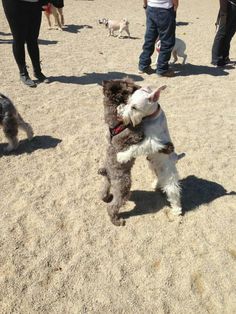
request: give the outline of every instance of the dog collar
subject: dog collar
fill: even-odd
[[[158,116],[160,112],[161,108],[159,104],[158,104],[157,108],[152,114],[145,117],[146,118],[154,118]]]
[[[118,124],[115,128],[110,128],[110,132],[111,138],[116,135],[120,133],[125,129],[126,129],[127,125],[126,127],[125,125],[121,123],[122,124]]]

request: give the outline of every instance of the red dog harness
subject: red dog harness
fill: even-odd
[[[125,129],[126,129],[127,125],[126,127],[125,125],[121,123],[122,124],[117,125],[116,127],[112,129],[110,127],[110,132],[111,138],[116,135],[120,133]]]
[[[49,3],[43,7],[46,13],[49,15],[52,13],[51,8],[51,4]]]

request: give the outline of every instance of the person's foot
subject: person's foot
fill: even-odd
[[[223,60],[220,60],[216,62],[211,62],[211,64],[217,67],[224,67],[228,62],[222,59]]]
[[[228,55],[225,59],[225,63],[227,64],[231,62],[231,61]]]
[[[157,75],[160,77],[174,77],[175,76],[175,72],[173,70],[169,69],[165,72],[160,74],[158,73]]]
[[[149,65],[148,67],[147,67],[143,69],[139,69],[138,72],[140,74],[149,74],[149,75],[155,72]]]
[[[35,88],[36,86],[37,88],[37,84],[30,78],[28,74],[23,73],[21,74],[20,75],[20,79],[23,83],[29,87]]]
[[[39,82],[48,83],[49,83],[49,79],[41,72],[35,72],[34,74],[35,78],[37,78]]]

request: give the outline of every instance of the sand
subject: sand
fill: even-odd
[[[218,8],[218,1],[181,0],[178,15],[177,36],[187,42],[187,66],[176,65],[178,76],[170,79],[138,74],[137,65],[145,30],[145,17],[141,1],[131,0],[123,1],[105,0],[85,1],[67,0],[64,11],[67,27],[64,31],[48,30],[44,17],[40,35],[40,47],[43,71],[52,81],[49,85],[41,84],[34,90],[21,85],[11,50],[11,34],[1,6],[0,11],[0,64],[1,92],[11,98],[24,118],[33,125],[35,137],[31,143],[26,142],[24,133],[20,133],[21,143],[17,154],[3,155],[3,148],[6,142],[0,131],[0,176],[1,180],[0,201],[0,314],[67,313],[119,313],[196,314],[236,314],[235,293],[236,272],[235,265],[236,255],[235,230],[236,184],[235,118],[236,114],[235,97],[236,69],[217,69],[210,65],[211,47],[215,32],[215,20]],[[181,220],[169,221],[167,214],[169,207],[165,197],[151,188],[152,177],[145,158],[138,158],[132,172],[133,183],[130,201],[121,209],[127,222],[125,227],[115,227],[109,221],[105,204],[99,200],[98,195],[102,180],[97,174],[97,169],[103,162],[106,146],[101,83],[103,79],[120,78],[130,75],[140,85],[156,87],[167,83],[168,87],[162,94],[160,102],[167,115],[170,132],[177,151],[186,153],[186,157],[179,162],[178,166],[183,190],[182,203],[186,213]],[[106,29],[96,22],[101,17],[118,18],[127,17],[130,22],[131,39],[108,38]],[[232,41],[231,58],[236,60],[236,36]],[[33,70],[28,60],[30,75]]]

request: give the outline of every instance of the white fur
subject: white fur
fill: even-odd
[[[119,31],[118,34],[118,38],[120,38],[122,34],[123,30],[124,32],[125,30],[128,35],[128,37],[130,37],[129,26],[129,21],[125,18],[121,19],[120,21],[114,20],[109,20],[104,18],[99,20],[99,23],[102,24],[106,25],[109,31],[108,36],[114,36],[114,31]]]
[[[142,155],[147,156],[149,161],[150,167],[153,172],[158,178],[158,183],[155,179],[155,189],[161,188],[167,195],[167,197],[171,205],[173,214],[178,215],[182,213],[180,201],[180,193],[179,176],[176,167],[176,162],[185,155],[183,154],[178,155],[174,152],[170,154],[159,153],[160,150],[164,148],[166,143],[171,141],[166,118],[164,111],[160,108],[159,112],[155,116],[148,117],[157,111],[158,105],[157,101],[161,90],[165,88],[164,86],[153,92],[149,89],[142,88],[136,91],[130,98],[126,106],[123,105],[119,106],[117,110],[118,114],[123,120],[125,124],[132,123],[134,126],[138,124],[142,121],[144,128],[145,139],[140,143],[130,146],[126,151],[117,153],[117,158],[118,162],[123,163]]]
[[[177,62],[179,57],[183,58],[182,64],[186,64],[187,54],[185,54],[186,46],[185,42],[182,40],[178,38],[176,38],[175,41],[175,45],[172,51],[173,62],[172,62],[173,64]],[[157,55],[155,63],[151,64],[153,65],[156,65],[158,60],[158,57],[161,46],[161,41],[157,39],[156,46]]]

